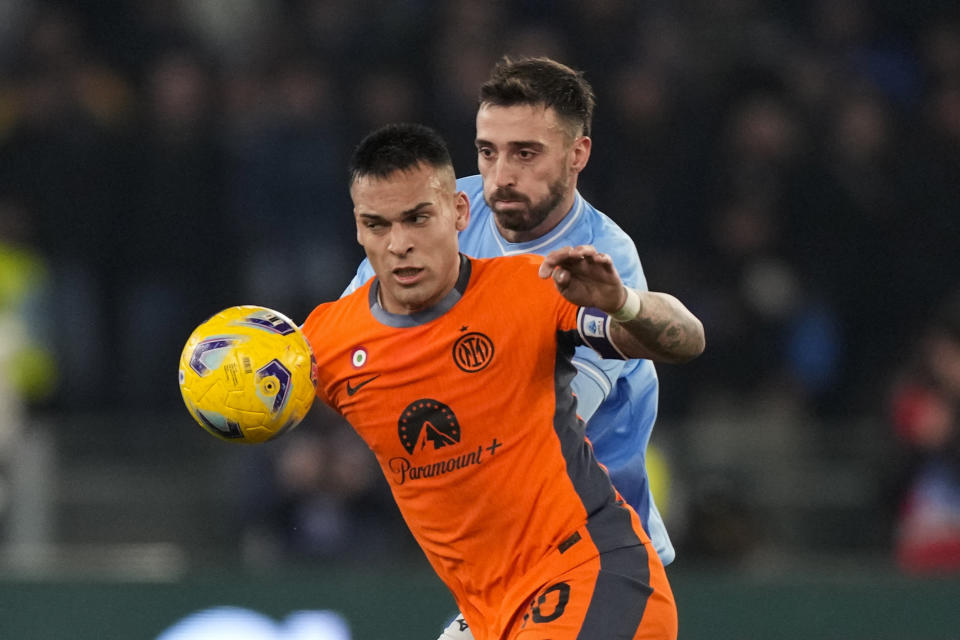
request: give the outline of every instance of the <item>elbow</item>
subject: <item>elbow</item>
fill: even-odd
[[[686,334],[686,338],[679,347],[673,350],[671,354],[670,363],[675,364],[682,364],[687,363],[697,358],[704,352],[706,345],[704,329],[702,323],[698,320],[694,320]]]
[[[680,362],[681,364],[689,362],[700,356],[705,351],[705,340],[701,334],[700,340],[693,345],[688,352],[684,354],[683,358]]]
[[[704,351],[706,346],[705,333],[704,328],[701,322],[697,319],[695,329],[693,333],[692,347],[688,361],[700,356]]]

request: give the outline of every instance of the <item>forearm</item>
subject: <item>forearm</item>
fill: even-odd
[[[622,322],[614,319],[610,324],[610,335],[617,347],[628,357],[650,359],[657,362],[684,363],[700,355],[705,347],[705,337],[702,323],[674,296],[660,292],[636,291],[640,303],[639,310],[634,318]]]
[[[549,252],[539,267],[540,278],[552,278],[559,292],[569,301],[582,307],[594,307],[610,314],[609,337],[621,354],[633,359],[644,358],[659,362],[685,363],[701,354],[705,346],[703,325],[678,299],[666,293],[638,291],[625,287],[609,255],[597,252],[596,248],[589,245],[566,247]]]

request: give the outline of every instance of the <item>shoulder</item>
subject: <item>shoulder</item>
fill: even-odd
[[[584,199],[583,219],[582,224],[589,228],[593,245],[610,254],[637,255],[633,239],[615,222],[611,218]]]
[[[473,265],[474,273],[482,273],[487,276],[506,273],[531,273],[536,277],[539,265],[543,260],[544,256],[533,254],[518,254],[516,255],[491,257],[483,258],[470,258]]]
[[[471,258],[473,278],[485,283],[494,285],[501,290],[511,290],[528,287],[541,280],[538,274],[540,264],[543,260],[543,256],[532,254],[517,254],[517,255],[482,258]]]
[[[553,336],[558,328],[566,331],[575,327],[578,307],[560,294],[552,278],[540,278],[539,268],[543,261],[543,256],[534,254],[516,254],[490,258],[472,259],[474,272],[464,298],[469,308],[478,314],[484,313],[496,318],[498,323],[513,327],[525,327],[521,332],[530,332],[529,336],[545,331]]]
[[[489,295],[512,304],[516,303],[522,306],[536,306],[554,298],[562,298],[551,278],[540,278],[540,265],[543,261],[543,256],[531,253],[522,253],[508,256],[499,256],[492,258],[471,258],[478,289],[484,291],[484,297]]]
[[[475,195],[479,194],[482,196],[483,185],[482,178],[479,174],[470,176],[458,178],[456,185],[457,190],[465,192],[472,200]]]
[[[353,326],[349,323],[341,320],[354,316],[361,311],[369,308],[368,301],[372,278],[362,286],[337,300],[323,303],[314,308],[304,322],[301,328],[311,344],[324,340],[337,340],[336,327],[346,327]]]
[[[611,256],[621,276],[629,286],[646,288],[646,281],[634,240],[615,222],[603,212],[584,200],[583,223],[589,230],[590,243],[600,251]]]

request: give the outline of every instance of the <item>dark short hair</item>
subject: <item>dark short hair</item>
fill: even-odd
[[[488,79],[480,88],[479,105],[490,104],[500,106],[529,105],[543,105],[554,110],[575,134],[590,135],[596,100],[593,89],[582,73],[547,57],[525,57],[514,60],[505,56],[494,67]]]
[[[431,128],[420,124],[400,123],[386,125],[377,129],[366,135],[354,150],[349,165],[349,171],[351,184],[360,178],[370,176],[380,178],[385,178],[397,171],[406,171],[414,169],[422,163],[438,169],[449,168],[452,172],[453,164],[444,138]]]

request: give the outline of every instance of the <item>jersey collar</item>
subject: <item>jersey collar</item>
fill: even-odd
[[[411,314],[397,314],[386,311],[379,302],[379,294],[380,286],[379,279],[375,278],[370,287],[368,297],[368,302],[373,316],[380,322],[385,325],[396,328],[404,328],[422,325],[437,319],[451,309],[460,299],[466,290],[471,274],[472,264],[468,257],[460,253],[460,265],[458,279],[453,289],[434,305],[428,309]]]

